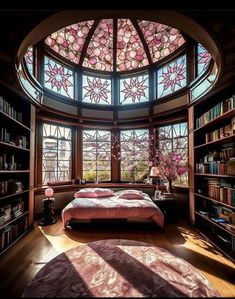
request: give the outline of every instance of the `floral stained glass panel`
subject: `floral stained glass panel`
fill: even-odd
[[[68,97],[72,99],[74,98],[74,76],[72,71],[62,65],[47,57],[44,57],[44,86],[52,91],[64,96]]]
[[[94,182],[103,181],[110,181],[111,179],[111,131],[91,130],[83,130],[83,178],[87,181],[96,181]]]
[[[168,64],[162,68],[158,70],[157,77],[158,85],[157,83],[158,98],[165,96],[177,91],[186,86],[186,57],[185,55],[181,57]]]
[[[208,65],[211,60],[211,56],[209,52],[200,44],[198,44],[198,49],[197,62],[197,66],[198,76],[202,74],[206,70]]]
[[[83,63],[83,67],[88,67],[96,70],[111,71],[113,70],[113,19],[105,19],[100,21],[94,33],[87,49]]]
[[[149,156],[149,131],[145,129],[138,129],[134,130],[124,130],[120,131],[120,138],[121,160],[121,181],[129,181],[134,178],[131,177],[134,176],[136,181],[143,181],[144,177],[147,176],[149,170],[148,166]]]
[[[142,43],[140,38],[135,28],[132,23],[129,19],[118,19],[117,45],[117,71],[126,71],[140,67],[146,66],[149,62]]]
[[[138,24],[148,45],[152,60],[154,63],[158,61],[167,56],[176,50],[186,42],[183,37],[177,29],[168,26],[160,23],[143,20],[144,21],[138,21]]]
[[[53,33],[46,38],[45,43],[54,51],[63,57],[77,64],[80,62],[80,58],[84,45],[85,41],[94,21],[87,21],[73,24],[59,30]]]
[[[33,47],[29,47],[27,50],[27,51],[24,57],[25,59],[26,64],[29,71],[32,76],[33,74]]]
[[[145,75],[138,76],[134,76],[127,78],[120,79],[120,103],[121,105],[126,104],[132,104],[141,102],[145,102],[149,100],[149,79],[148,74],[143,74]]]
[[[71,179],[71,147],[72,149],[71,142],[71,129],[65,127],[47,124],[43,124],[43,145],[42,152],[43,156],[42,165],[42,184],[46,186],[48,181],[63,181]]]
[[[95,77],[89,76],[84,75],[83,78],[82,100],[84,102],[98,104],[111,105],[111,80],[109,79],[104,79],[99,77]]]

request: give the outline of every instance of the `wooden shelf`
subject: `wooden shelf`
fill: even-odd
[[[222,249],[223,247],[222,241],[221,241],[212,233],[208,231],[200,230],[196,228],[199,233],[205,238],[223,254],[230,259],[234,264],[235,262],[235,253],[232,249],[224,250]]]
[[[196,193],[195,194],[196,196],[206,199],[212,201],[216,203],[220,203],[218,204],[223,205],[229,208],[234,209],[235,209],[235,206],[232,206],[227,204],[215,199],[208,197],[207,196]]]
[[[216,174],[202,173],[194,173],[195,176],[203,176],[201,177],[205,176],[204,177],[208,176],[213,177],[224,178],[228,178],[235,179],[235,176],[233,175],[224,175]]]
[[[196,211],[195,210],[195,214],[196,214],[205,219],[209,222],[216,226],[217,227],[223,230],[228,233],[234,237],[235,237],[235,232],[230,231],[225,228],[221,225],[217,223],[208,217],[205,216]]]
[[[195,146],[194,149],[199,149],[213,146],[214,145],[218,146],[218,145],[227,143],[228,142],[234,141],[235,143],[235,135],[231,135],[231,136],[226,137],[219,139],[218,139],[214,141],[210,141],[210,142]]]
[[[28,131],[30,131],[30,128],[26,126],[12,117],[5,113],[6,112],[0,111],[0,115],[6,118],[16,125],[18,126],[16,127],[20,127]]]
[[[35,126],[35,111],[30,101],[24,96],[21,97],[13,91],[11,86],[7,87],[0,83],[1,97],[2,95],[1,103],[5,109],[0,111],[0,128],[2,134],[0,144],[1,167],[0,171],[1,181],[3,182],[2,191],[5,194],[1,194],[0,201],[1,207],[6,209],[11,212],[8,219],[4,222],[2,218],[0,229],[0,236],[3,241],[0,247],[0,255],[7,251],[11,247],[28,232],[33,220],[33,192],[31,192],[29,187],[33,184],[30,174],[32,170],[34,157],[33,152],[31,155],[30,146],[34,151],[34,131],[30,129],[32,125]],[[23,191],[11,193],[10,186],[11,181],[13,183],[12,187],[19,184],[22,187],[14,189]],[[15,214],[11,211],[16,204],[16,209],[22,208]],[[24,145],[24,148],[18,145]],[[24,205],[20,203],[24,201]],[[21,141],[14,141],[16,140],[23,140]]]
[[[26,190],[16,193],[11,194],[0,197],[0,201],[6,199],[20,195],[24,194],[28,192],[29,192],[29,190]]]
[[[19,216],[15,218],[14,218],[0,226],[0,230],[1,230],[8,225],[14,222],[15,222],[21,218],[27,215],[28,213],[29,215],[29,211],[27,211],[25,212]]]
[[[0,145],[8,148],[12,148],[23,151],[30,152],[30,150],[26,148],[23,148],[15,145],[9,144],[11,143],[0,142]]]
[[[10,174],[17,173],[15,174],[20,173],[28,173],[31,171],[29,170],[0,170],[0,174]]]
[[[0,250],[0,255],[4,254],[7,250],[13,246],[15,245],[13,244],[15,244],[24,236],[29,232],[27,231],[23,233],[16,239],[8,246],[1,251]]]
[[[231,117],[235,116],[235,109],[231,109],[233,110],[230,110],[226,112],[218,117],[210,121],[204,125],[200,127],[195,129],[194,132],[195,133],[201,132],[203,130],[213,126],[222,122],[227,119],[231,118]]]

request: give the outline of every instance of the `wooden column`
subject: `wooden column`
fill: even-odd
[[[194,181],[194,174],[195,170],[194,161],[194,106],[190,106],[188,109],[188,148],[189,168],[189,221],[194,224],[195,220],[195,213],[194,215],[195,209],[195,203],[194,186],[195,182]]]
[[[29,168],[30,166],[29,189],[29,227],[31,228],[33,227],[34,219],[34,197],[35,177],[35,150],[36,146],[35,141],[35,137],[36,117],[36,109],[32,104],[30,114],[31,114],[30,119],[30,130],[31,128],[30,135],[30,155]]]

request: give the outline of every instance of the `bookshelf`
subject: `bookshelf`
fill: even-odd
[[[191,212],[191,217],[197,229],[218,248],[226,255],[235,262],[235,95],[229,94],[221,94],[198,103],[190,108],[189,117],[191,121],[191,135],[189,138],[192,149],[190,154],[191,168],[192,168],[190,192]]]
[[[21,96],[4,85],[0,83],[0,256],[4,253],[26,234],[32,227],[32,219],[33,215],[32,206],[32,192],[30,187],[32,180],[30,177],[31,172],[32,160],[30,148],[32,144],[31,139],[32,135],[31,128],[32,124],[31,122],[32,108],[30,102],[28,102]]]

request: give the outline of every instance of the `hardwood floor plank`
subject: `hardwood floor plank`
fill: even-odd
[[[182,258],[187,261],[199,270],[214,286],[218,291],[222,297],[235,297],[235,266],[233,262],[225,257],[207,241],[192,228],[184,220],[180,220],[178,224],[168,224],[164,230],[159,229],[156,225],[136,225],[132,224],[116,225],[93,225],[85,224],[77,226],[75,230],[64,230],[62,224],[61,218],[57,215],[57,223],[49,226],[39,227],[35,221],[35,228],[23,238],[13,247],[0,257],[0,293],[3,298],[20,297],[25,287],[32,279],[37,272],[49,261],[59,254],[73,247],[93,241],[104,239],[130,239],[150,243],[168,250],[177,256]]]

